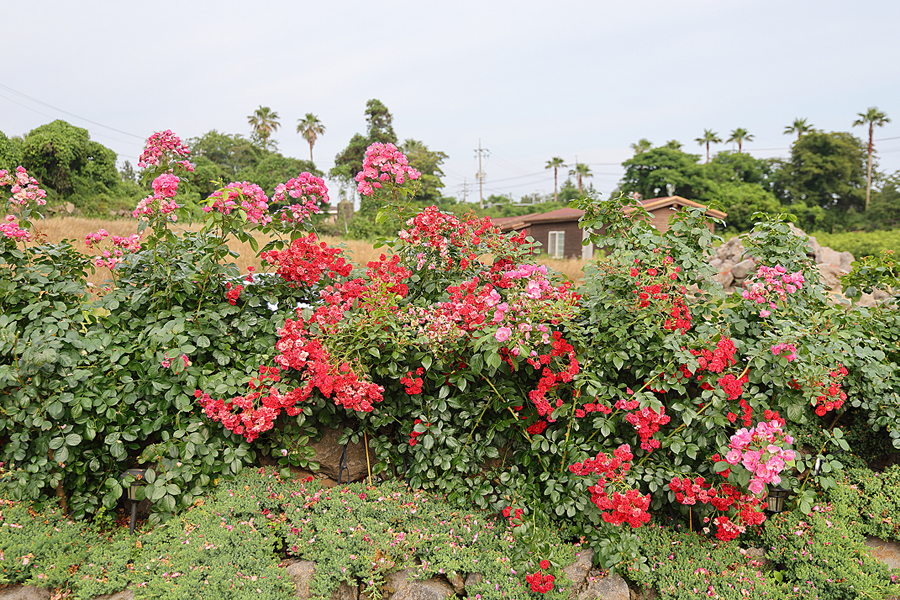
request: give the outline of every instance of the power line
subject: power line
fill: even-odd
[[[63,113],[101,127],[141,140],[145,140],[145,136],[140,136],[111,127],[64,110],[27,95],[1,83],[0,87],[8,91]]]

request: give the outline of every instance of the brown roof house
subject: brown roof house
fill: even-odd
[[[582,240],[586,237],[586,232],[579,228],[578,221],[585,211],[569,208],[564,208],[544,213],[536,213],[515,217],[496,218],[491,220],[504,231],[524,231],[536,241],[541,243],[545,252],[553,258],[581,258],[587,260],[593,259],[594,249],[592,244],[582,246]],[[668,230],[669,219],[674,211],[689,207],[706,208],[701,204],[676,195],[657,198],[640,200],[643,207],[649,214],[649,222],[660,231],[664,232]],[[707,214],[714,218],[725,219],[726,213],[712,209],[706,209]],[[632,208],[626,210],[626,214],[633,212]],[[714,224],[709,223],[710,231]]]

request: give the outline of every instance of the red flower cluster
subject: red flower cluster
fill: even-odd
[[[658,413],[650,407],[645,407],[639,410],[629,413],[624,419],[634,426],[640,437],[641,443],[641,448],[649,452],[660,447],[660,442],[653,437],[654,433],[658,431],[660,425],[665,425],[670,421],[670,417],[665,414],[665,407],[661,406]]]
[[[686,365],[682,365],[679,369],[682,378],[687,379],[696,375],[697,379],[701,384],[701,388],[706,390],[713,389],[712,385],[704,380],[702,373],[706,371],[715,374],[721,374],[726,368],[736,365],[736,349],[731,339],[723,337],[717,342],[715,350],[704,349],[689,349],[690,353],[697,357],[698,361],[697,371],[692,373]],[[748,376],[744,372],[739,378],[729,372],[717,378],[716,384],[725,391],[728,400],[735,400],[741,397],[743,393],[743,385],[748,382]],[[742,402],[745,410],[749,410],[749,406]]]
[[[718,511],[723,512],[733,507],[736,511],[734,520],[726,515],[717,516],[713,521],[717,528],[716,536],[719,540],[726,541],[732,540],[745,531],[747,526],[754,526],[762,524],[766,518],[760,507],[762,500],[752,495],[744,494],[734,486],[724,483],[717,489],[710,483],[706,482],[702,476],[698,476],[692,480],[688,477],[681,479],[675,476],[669,484],[669,489],[675,493],[676,500],[683,505],[710,504]]]
[[[643,496],[636,490],[628,488],[624,494],[616,491],[610,496],[606,488],[609,483],[624,486],[624,478],[631,465],[630,461],[634,458],[629,445],[625,444],[615,450],[611,458],[600,452],[595,459],[571,465],[568,470],[578,475],[600,475],[596,484],[587,488],[591,493],[591,501],[603,511],[602,517],[605,522],[617,525],[626,522],[633,527],[639,527],[650,520],[649,508],[650,494]]]
[[[280,379],[279,368],[261,366],[259,378],[252,378],[248,385],[253,391],[245,396],[240,396],[227,400],[213,400],[208,394],[196,389],[194,396],[203,407],[208,418],[222,423],[224,427],[245,438],[251,443],[261,433],[271,429],[275,420],[283,408],[293,417],[301,411],[294,405],[301,399],[299,388],[282,395],[274,386]],[[262,404],[259,408],[254,407],[257,400]],[[237,413],[233,412],[237,409],[241,410]]]
[[[815,397],[816,414],[820,417],[833,410],[841,408],[847,397],[846,393],[841,390],[842,379],[848,374],[847,369],[840,363],[837,369],[829,372],[829,381],[817,383],[817,388],[823,391]]]
[[[547,426],[549,422],[539,419],[527,428],[527,432],[531,435],[535,435],[543,433]]]
[[[231,282],[226,282],[226,297],[228,301],[231,305],[236,305],[237,300],[238,300],[243,289],[243,285],[237,285],[233,287]]]
[[[554,576],[550,574],[543,574],[540,572],[531,573],[526,575],[526,582],[529,583],[533,592],[545,594],[553,589]]]
[[[385,254],[381,254],[379,261],[372,261],[367,264],[367,274],[372,284],[387,291],[388,293],[405,297],[408,292],[408,287],[403,281],[412,275],[409,270],[399,264],[401,256],[393,255],[388,260]]]
[[[319,242],[315,235],[311,233],[308,237],[301,237],[293,241],[290,247],[283,251],[274,250],[263,253],[259,256],[270,264],[277,265],[277,274],[293,285],[299,282],[311,287],[319,283],[320,279],[325,275],[335,280],[338,276],[345,277],[350,274],[352,267],[342,256],[338,256],[342,251],[338,248],[329,247],[325,242]]]
[[[508,519],[511,527],[516,527],[521,525],[523,521],[523,509],[519,508],[513,510],[512,507],[506,506],[502,511],[503,516]]]
[[[317,338],[311,336],[303,319],[298,317],[297,321],[288,318],[284,327],[278,331],[279,339],[275,347],[280,353],[274,360],[283,367],[296,369],[302,373],[303,386],[300,395],[302,400],[307,399],[315,387],[327,398],[333,396],[336,404],[355,411],[372,412],[374,403],[383,401],[383,387],[361,378],[347,362],[336,364],[327,350]]]
[[[635,260],[635,267],[631,267],[630,274],[635,280],[633,293],[636,297],[638,308],[642,309],[654,306],[666,316],[663,326],[666,330],[673,331],[680,330],[683,335],[691,326],[691,316],[685,300],[686,287],[676,284],[681,267],[672,265],[674,261],[670,256],[666,256],[663,261],[663,266],[661,270],[651,266],[642,272],[639,259]]]
[[[410,438],[409,442],[410,446],[415,446],[417,442],[416,438],[424,434],[424,432],[419,432],[414,429],[410,434]],[[425,428],[430,427],[431,423],[424,423],[419,419],[414,420],[414,427],[416,425],[423,424]]]
[[[416,395],[421,393],[423,384],[423,381],[421,377],[413,377],[413,371],[408,371],[405,377],[401,377],[400,382],[406,386],[406,393],[412,395]],[[424,368],[420,367],[416,370],[415,375],[421,376],[424,372]]]

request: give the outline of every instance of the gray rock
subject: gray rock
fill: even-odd
[[[739,237],[733,237],[717,248],[715,256],[723,261],[734,263],[740,262],[745,250]]]
[[[482,574],[478,573],[469,573],[465,580],[465,587],[473,586],[477,584],[482,583],[484,579]]]
[[[12,586],[0,591],[0,600],[49,600],[51,594],[49,589],[30,586]]]
[[[716,274],[712,280],[722,285],[723,288],[730,288],[734,282],[734,277],[731,271],[726,271]]]
[[[133,591],[129,590],[126,590],[112,594],[106,594],[95,597],[93,600],[134,600],[135,596]]]
[[[603,577],[589,576],[587,584],[577,596],[578,600],[630,600],[630,591],[624,579],[616,574]]]
[[[593,565],[594,550],[590,549],[582,549],[576,556],[576,561],[563,569],[563,573],[572,583],[570,588],[573,592],[581,588],[585,581]],[[575,597],[574,593],[569,596]]]
[[[293,582],[296,590],[295,597],[301,600],[308,600],[310,597],[310,584],[312,583],[315,573],[316,564],[311,561],[297,561],[287,566],[286,573]],[[341,582],[338,587],[331,595],[331,600],[358,600],[358,588],[355,586],[351,586],[345,582]]]
[[[415,569],[408,569],[389,573],[386,577],[386,587],[388,592],[392,594],[390,600],[442,600],[454,596],[454,591],[450,586],[443,582],[431,579],[427,580],[411,580],[410,576],[415,573]]]
[[[631,593],[631,600],[655,600],[659,598],[659,594],[654,588],[648,587],[638,591],[632,590]]]
[[[351,586],[345,582],[341,582],[336,590],[332,594],[330,600],[358,600],[359,596],[358,587],[354,586]]]
[[[290,564],[286,569],[286,575],[293,581],[296,591],[296,598],[306,600],[310,597],[310,584],[314,576],[315,570],[315,563],[311,561],[300,561]]]
[[[887,541],[871,536],[866,536],[865,544],[869,549],[870,553],[873,557],[886,564],[889,568],[893,569],[900,568],[900,544],[893,541]]]
[[[750,271],[755,268],[756,264],[753,259],[747,259],[738,263],[731,269],[731,273],[735,280],[741,280],[745,279]]]
[[[465,587],[465,580],[461,573],[454,572],[446,576],[448,580],[456,593],[460,594],[464,591]]]
[[[842,287],[841,286],[840,277],[845,274],[839,267],[828,264],[819,264],[817,267],[820,273],[820,280],[823,285],[833,291],[841,291]]]
[[[342,454],[345,446],[338,444],[338,440],[341,435],[341,430],[326,429],[321,440],[309,443],[315,452],[314,460],[320,464],[319,473],[335,480],[339,480],[339,472]],[[347,447],[347,466],[349,470],[349,482],[362,480],[367,474],[367,468],[366,455],[363,443],[351,444]],[[348,474],[346,470],[341,475],[340,480],[343,484],[348,482]]]

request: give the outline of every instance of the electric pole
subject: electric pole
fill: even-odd
[[[479,146],[476,151],[478,156],[478,164],[479,162],[478,170],[476,177],[479,183],[479,204],[481,209],[484,209],[483,196],[483,183],[486,176],[482,169],[482,155],[485,154],[489,155],[489,149],[481,149],[481,141],[479,138]]]

